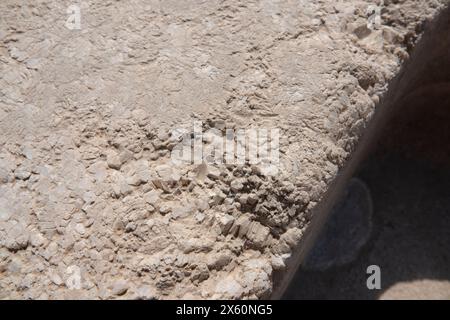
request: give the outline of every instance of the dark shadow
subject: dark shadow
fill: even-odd
[[[378,141],[373,147],[369,157],[363,162],[357,175],[370,189],[374,207],[373,216],[373,226],[369,240],[354,261],[340,267],[333,267],[325,271],[310,271],[300,267],[284,295],[284,299],[376,299],[382,297],[388,289],[399,283],[420,280],[450,281],[450,82],[449,11],[446,10],[440,34],[442,41],[434,42],[434,47],[429,49],[434,58],[426,61],[426,68],[422,68],[421,72],[414,75],[412,84],[405,85],[409,90],[399,99],[380,133]],[[366,270],[369,265],[378,265],[381,269],[381,290],[369,290],[366,285],[367,275]],[[450,282],[439,289],[449,292],[435,292],[437,297],[445,297],[450,300]],[[401,296],[391,295],[387,298],[408,298],[408,292],[403,292]],[[410,291],[410,298],[417,297],[417,292]]]

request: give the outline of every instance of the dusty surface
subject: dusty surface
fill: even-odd
[[[1,298],[258,298],[271,294],[273,270],[280,270],[308,224],[309,214],[354,147],[388,81],[395,75],[422,29],[422,22],[432,17],[446,1],[383,1],[380,24],[367,29],[369,1],[88,1],[81,2],[81,30],[66,29],[68,1],[35,1],[28,7],[20,1],[7,0],[0,3],[0,291]],[[178,142],[173,129],[191,128],[193,120],[203,120],[204,128],[277,128],[281,129],[279,173],[275,176],[264,176],[253,166],[174,166],[169,154]]]

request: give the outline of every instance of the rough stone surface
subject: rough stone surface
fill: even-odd
[[[42,299],[179,298],[265,298],[271,293],[273,269],[281,269],[309,223],[310,213],[354,148],[381,95],[420,35],[424,21],[432,18],[444,4],[444,0],[424,0],[376,1],[382,7],[380,24],[370,25],[372,17],[368,9],[375,1],[216,1],[142,1],[103,2],[81,1],[81,29],[66,28],[71,1],[39,0],[29,4],[14,0],[0,2],[0,298]],[[180,131],[192,132],[193,121],[203,121],[202,130],[246,129],[253,127],[280,129],[280,162],[277,175],[268,176],[253,164],[216,166],[173,164],[170,155],[179,143]],[[205,135],[202,143],[207,146],[215,142],[215,135]]]

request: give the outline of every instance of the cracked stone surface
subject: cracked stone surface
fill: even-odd
[[[25,5],[22,1],[6,0],[0,2],[0,295],[4,299],[78,299],[259,298],[271,295],[273,270],[282,270],[293,248],[298,244],[311,218],[311,212],[356,145],[379,100],[420,36],[424,26],[448,2],[444,0],[326,1],[240,1],[234,0],[142,1],[84,1],[80,2],[81,28],[72,30],[65,26],[71,1],[38,0]],[[277,175],[265,176],[254,165],[175,165],[169,156],[179,142],[178,128],[191,130],[193,121],[203,121],[202,130],[217,129],[279,128],[280,132],[280,162]],[[380,19],[371,24],[374,3],[382,9]]]

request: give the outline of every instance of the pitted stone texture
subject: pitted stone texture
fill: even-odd
[[[380,25],[368,29],[368,7],[374,1],[245,1],[235,0],[217,1],[151,1],[137,0],[118,2],[81,1],[81,30],[65,27],[73,1],[39,0],[27,5],[15,0],[0,2],[0,271],[1,298],[60,299],[158,298],[261,298],[270,295],[273,269],[281,270],[292,249],[298,244],[309,221],[311,209],[317,204],[353,149],[388,82],[398,71],[419,33],[422,20],[431,18],[446,1],[384,1]],[[193,121],[203,122],[203,131],[259,127],[280,129],[280,163],[277,176],[266,176],[256,165],[174,165],[170,159],[171,152],[177,147],[181,132],[192,133]],[[205,134],[204,145],[209,146],[215,137]]]

